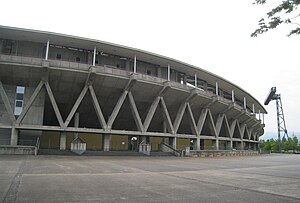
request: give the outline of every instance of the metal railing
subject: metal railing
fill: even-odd
[[[35,157],[38,153],[38,151],[40,147],[40,137],[38,136],[36,140],[35,149]]]
[[[182,156],[183,155],[183,151],[179,150],[178,150],[167,144],[163,142],[160,144],[168,148],[172,154],[173,153],[175,156]]]

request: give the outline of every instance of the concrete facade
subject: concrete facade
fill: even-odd
[[[37,137],[41,137],[41,147],[45,148],[70,149],[70,144],[74,138],[80,137],[87,145],[87,149],[102,150],[124,150],[139,149],[131,143],[133,137],[150,145],[152,150],[159,150],[159,142],[166,142],[175,149],[184,149],[189,146],[194,150],[207,150],[258,149],[258,140],[264,131],[263,114],[267,113],[263,106],[252,96],[241,88],[222,78],[204,70],[176,60],[139,50],[99,41],[44,32],[5,27],[0,27],[0,143],[14,145],[25,145],[35,141]],[[16,115],[15,108],[19,103],[21,98],[22,108],[20,115]],[[22,97],[17,93],[17,87],[24,87],[25,91]]]

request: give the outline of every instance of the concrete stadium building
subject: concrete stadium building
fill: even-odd
[[[11,146],[35,145],[39,139],[40,148],[70,150],[75,141],[85,144],[86,150],[107,151],[113,150],[122,151],[140,150],[142,145],[149,151],[160,151],[162,143],[174,149],[209,150],[258,150],[258,139],[264,132],[263,114],[267,113],[264,107],[252,96],[240,87],[221,77],[202,69],[177,60],[141,50],[95,40],[47,32],[0,26],[0,145]]]

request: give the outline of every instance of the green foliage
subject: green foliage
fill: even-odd
[[[261,140],[260,143],[260,148],[267,151],[278,152],[279,152],[280,147],[281,145],[281,150],[287,152],[294,152],[292,153],[299,152],[300,150],[300,144],[297,137],[296,136],[290,137],[287,140],[284,136],[281,141],[280,143],[278,140],[274,140],[273,138],[269,140]]]
[[[251,35],[251,37],[257,37],[259,33],[260,34],[264,33],[270,30],[270,29],[274,29],[278,26],[282,24],[290,24],[295,25],[295,28],[291,30],[288,36],[290,36],[294,34],[300,34],[300,24],[295,22],[295,21],[299,16],[300,18],[300,14],[297,10],[299,3],[300,5],[300,0],[284,0],[278,6],[274,8],[269,12],[267,14],[267,18],[269,19],[262,18],[258,23],[259,28],[256,29]],[[260,5],[266,3],[266,0],[255,0],[254,4]]]

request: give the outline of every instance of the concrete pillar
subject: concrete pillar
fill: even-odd
[[[12,146],[16,146],[18,143],[18,137],[19,131],[13,127],[11,130],[11,144]]]
[[[232,151],[233,147],[233,140],[231,138],[230,143],[230,148]]]
[[[197,136],[196,145],[196,150],[201,150],[201,141],[199,136]]]
[[[127,149],[130,150],[131,150],[131,146],[132,148],[131,143],[132,136],[128,136],[128,145]]]
[[[216,95],[219,96],[219,91],[218,82],[216,82]]]
[[[204,83],[203,87],[206,92],[207,90],[207,82],[204,82]]]
[[[215,143],[216,141],[216,150],[219,150],[219,139],[216,139]]]
[[[197,150],[197,140],[195,139],[193,139],[193,150]]]
[[[111,135],[107,134],[104,134],[102,140],[103,144],[102,142],[103,150],[104,151],[110,151],[111,145]]]
[[[157,76],[158,78],[162,78],[161,67],[158,67],[157,72]]]
[[[245,142],[241,141],[241,150],[244,150],[244,143]]]
[[[246,97],[244,97],[244,109],[247,109]]]
[[[50,47],[49,41],[48,39],[46,47],[45,60],[48,60],[49,50],[49,45]]]
[[[137,71],[137,58],[135,54],[134,59],[134,68],[133,72],[136,73]]]
[[[126,71],[130,71],[130,63],[129,59],[126,60],[125,69]]]
[[[79,113],[77,113],[79,112],[75,113],[74,126],[76,128],[80,127],[79,126]],[[75,133],[74,134],[74,139],[78,138],[79,134],[78,136],[78,132],[77,132]]]
[[[186,86],[187,81],[187,77],[184,73],[183,78],[183,84],[185,84]]]
[[[194,86],[197,87],[197,73],[195,73],[195,80],[194,78],[195,81]]]
[[[61,132],[60,137],[60,150],[66,150],[66,141],[67,133],[65,132]]]
[[[163,133],[167,133],[167,125],[166,121],[163,121]],[[165,137],[163,137],[163,142],[166,143],[167,143],[167,138]]]
[[[168,64],[167,75],[167,80],[170,81],[170,75],[171,73],[170,68],[170,64]]]
[[[170,137],[169,140],[169,145],[173,147],[175,150],[176,148],[176,137]]]
[[[234,90],[232,90],[232,102],[235,102],[235,99]]]
[[[94,47],[93,56],[93,66],[97,65],[96,64],[96,47]]]

